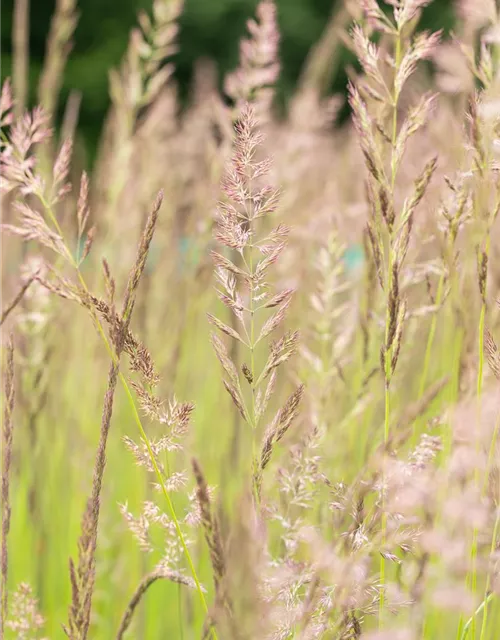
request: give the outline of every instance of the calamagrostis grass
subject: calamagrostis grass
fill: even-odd
[[[139,15],[139,27],[132,31],[128,48],[119,70],[112,70],[110,74],[110,92],[112,104],[107,120],[99,162],[106,177],[99,182],[100,203],[106,220],[118,243],[122,230],[114,227],[118,206],[122,199],[124,190],[131,177],[134,147],[133,142],[138,129],[139,113],[157,100],[168,83],[173,73],[173,65],[170,60],[177,50],[176,37],[178,29],[177,22],[183,6],[183,0],[154,0],[152,18],[143,10]]]
[[[33,596],[32,588],[26,583],[21,583],[12,596],[12,602],[10,608],[10,616],[6,626],[15,634],[15,638],[19,640],[48,640],[41,636],[42,631],[45,621],[43,617],[39,612],[37,598]]]
[[[264,366],[258,370],[256,361],[257,347],[282,324],[292,299],[293,289],[287,289],[274,293],[267,273],[284,249],[289,229],[281,223],[275,228],[266,232],[265,224],[269,215],[275,211],[278,204],[278,192],[263,181],[270,168],[270,160],[259,160],[257,156],[262,137],[258,132],[253,108],[246,104],[236,125],[236,136],[233,157],[223,180],[222,187],[227,199],[219,203],[215,236],[220,244],[236,251],[241,257],[241,268],[221,253],[212,252],[219,286],[218,293],[220,299],[238,321],[238,331],[210,313],[209,320],[220,332],[244,346],[248,359],[238,371],[225,346],[216,334],[212,334],[212,345],[226,376],[223,382],[242,418],[252,431],[252,459],[253,487],[256,503],[260,501],[263,470],[268,465],[274,446],[284,437],[295,417],[304,387],[298,386],[262,434],[260,425],[275,389],[278,367],[289,359],[297,348],[298,332],[288,332],[271,344]],[[271,315],[265,313],[271,309]]]
[[[257,6],[255,20],[249,20],[247,24],[249,39],[243,39],[240,45],[240,63],[238,68],[225,79],[225,92],[234,102],[238,114],[244,107],[245,103],[251,103],[254,107],[257,118],[261,126],[269,120],[274,92],[274,86],[279,76],[280,66],[278,58],[279,36],[276,14],[276,8],[273,0],[262,0]]]
[[[59,95],[67,59],[72,47],[72,37],[76,28],[78,19],[77,0],[57,0],[46,44],[46,52],[38,90],[38,96],[40,104],[52,118],[59,101]]]
[[[15,392],[14,383],[14,352],[13,339],[11,335],[7,349],[7,361],[5,371],[4,394],[4,410],[2,434],[2,462],[1,485],[2,507],[2,528],[0,560],[1,568],[1,586],[0,633],[3,637],[8,610],[8,588],[7,584],[8,572],[8,537],[10,526],[11,510],[9,490],[13,440],[14,420],[13,416]]]
[[[141,14],[122,65],[111,77],[112,107],[96,171],[82,174],[73,200],[72,141],[50,146],[52,117],[76,16],[74,0],[58,1],[39,95],[47,110],[24,111],[26,33],[20,33],[15,106],[8,81],[0,94],[2,190],[7,192],[3,230],[30,242],[29,253],[1,318],[33,341],[28,363],[18,349],[19,390],[30,389],[31,408],[16,405],[16,441],[26,422],[52,418],[41,398],[49,393],[53,360],[47,358],[47,339],[29,335],[25,319],[37,311],[39,325],[59,331],[61,349],[67,347],[60,317],[43,305],[55,295],[75,303],[93,323],[108,357],[109,370],[92,481],[76,557],[71,563],[72,600],[65,629],[71,638],[99,637],[116,622],[117,635],[175,632],[245,640],[347,639],[370,637],[495,638],[499,586],[498,351],[498,313],[489,302],[497,296],[498,190],[498,10],[491,1],[462,0],[458,9],[457,37],[440,44],[440,35],[417,31],[418,19],[428,0],[391,0],[389,9],[374,0],[354,3],[349,45],[362,65],[359,75],[349,70],[352,119],[332,127],[342,98],[323,99],[327,70],[315,57],[280,123],[272,112],[273,88],[278,76],[279,15],[272,0],[261,1],[241,47],[239,67],[224,83],[232,108],[227,108],[206,65],[196,81],[194,104],[181,113],[171,73],[181,1],[155,0],[151,15]],[[13,350],[7,346],[2,486],[2,626],[15,637],[38,637],[42,631],[35,598],[24,582],[7,601],[7,575],[17,574],[12,536],[7,550],[10,506],[53,467],[43,462],[26,478],[24,457],[12,458]],[[221,483],[224,491],[244,485],[235,505],[225,506],[207,481],[218,473],[208,455],[190,448],[194,437],[218,443],[231,416],[221,416],[197,320],[212,296],[207,287],[212,226],[217,247],[212,253],[223,311],[208,317],[215,330],[211,340],[237,420],[240,455]],[[153,487],[149,495],[125,482],[105,483],[115,397],[120,384],[139,435],[123,439]],[[109,553],[105,517],[114,518],[103,500],[116,489],[124,520],[141,552],[141,571],[135,571],[135,557]],[[112,585],[101,566],[113,562],[125,566],[130,579],[116,620],[101,617],[96,576]],[[37,562],[41,600],[52,627],[55,623],[52,572],[43,573],[60,540],[49,535],[54,521],[49,517],[42,523],[48,559]],[[349,270],[349,245],[364,242],[359,274]],[[168,581],[179,590],[177,617],[162,592]],[[136,256],[126,258],[129,231],[143,230]],[[177,400],[171,388],[184,397],[186,376],[199,413],[193,429],[194,404]],[[303,327],[302,358],[296,369],[290,363],[300,337],[289,325]],[[73,399],[70,374],[57,396],[58,407]],[[161,603],[163,612],[140,625],[137,613]],[[322,47],[332,53],[340,38],[329,25]],[[81,366],[86,375],[98,376],[102,359]],[[199,252],[195,266],[185,257],[185,243]],[[147,304],[137,297],[147,271]],[[119,235],[105,246],[104,225]],[[221,199],[213,220],[206,202]],[[287,384],[294,385],[284,403],[277,400]],[[103,294],[90,286],[100,272]],[[23,518],[13,509],[12,532]],[[107,604],[116,602],[115,590],[108,588]],[[61,463],[63,474],[73,461],[68,455]],[[302,405],[300,428],[291,428]],[[74,132],[75,107],[66,128]],[[128,219],[116,214],[125,202]]]
[[[31,273],[19,289],[14,297],[6,306],[2,311],[0,319],[0,326],[5,322],[8,317],[12,312],[17,307],[32,284],[38,277],[39,271],[34,271],[36,272]]]
[[[163,477],[157,464],[154,452],[144,430],[128,383],[119,369],[120,357],[126,343],[130,344],[129,327],[139,281],[144,269],[163,196],[161,191],[154,204],[141,238],[135,263],[130,273],[120,315],[116,311],[113,303],[100,307],[97,299],[91,295],[80,269],[81,263],[90,251],[93,235],[87,231],[87,240],[82,254],[74,256],[67,244],[53,207],[67,196],[69,189],[67,179],[71,154],[71,143],[64,143],[54,164],[50,186],[38,175],[35,158],[28,155],[32,146],[50,138],[51,132],[47,125],[47,118],[41,109],[35,109],[32,114],[26,114],[11,126],[10,136],[3,134],[2,151],[3,191],[20,191],[25,199],[28,194],[36,195],[42,211],[22,201],[17,203],[21,225],[3,225],[4,230],[19,235],[25,240],[35,240],[57,254],[58,258],[76,271],[77,284],[74,284],[59,272],[57,263],[50,269],[54,282],[44,281],[45,286],[62,297],[76,301],[88,310],[112,360],[108,376],[108,385],[103,408],[100,437],[94,468],[92,493],[82,520],[82,534],[80,538],[78,567],[70,561],[70,572],[72,587],[72,601],[66,633],[73,638],[86,638],[89,629],[95,568],[95,553],[102,481],[106,456],[106,447],[112,412],[115,389],[118,379],[124,388],[136,422],[172,517],[204,609],[208,610],[202,588],[199,581]],[[84,177],[77,209],[78,228],[81,233],[88,218],[88,190]],[[106,335],[98,316],[102,311],[110,324],[110,340]],[[115,289],[109,271],[105,269],[109,290]]]
[[[91,493],[82,519],[81,534],[78,543],[78,562],[70,561],[70,573],[72,589],[72,602],[69,610],[68,623],[65,630],[68,637],[77,640],[86,638],[89,630],[92,601],[95,579],[95,563],[101,496],[101,491],[106,460],[106,450],[113,409],[115,392],[118,381],[119,366],[134,307],[137,289],[146,261],[163,197],[161,192],[154,204],[139,245],[136,260],[130,273],[118,321],[111,334],[113,355],[108,374],[107,388],[104,401],[99,440],[94,466]]]
[[[392,21],[386,16],[375,2],[364,2],[366,16],[372,26],[391,37],[393,43],[393,54],[386,53],[387,62],[393,71],[391,85],[388,86],[382,67],[382,57],[377,45],[371,42],[359,26],[355,26],[352,32],[353,43],[366,77],[360,87],[350,86],[350,100],[354,116],[354,121],[369,174],[367,187],[372,207],[368,229],[374,259],[380,284],[386,295],[385,334],[381,349],[381,364],[385,388],[385,408],[384,441],[389,439],[391,403],[390,387],[399,357],[407,311],[407,301],[402,295],[399,284],[403,265],[409,246],[415,211],[423,197],[436,168],[436,158],[429,161],[416,181],[413,192],[404,202],[401,212],[397,216],[396,194],[395,190],[398,173],[408,141],[426,122],[433,100],[431,96],[424,96],[408,114],[403,123],[399,123],[399,102],[404,85],[415,70],[419,61],[428,58],[439,41],[440,33],[412,35],[411,23],[427,0],[409,3],[405,2],[395,7]],[[359,91],[385,107],[372,116]],[[385,583],[385,560],[382,555],[380,564],[381,584]],[[384,601],[382,588],[380,604],[380,619],[382,624]]]
[[[14,5],[13,28],[13,63],[14,91],[16,99],[16,110],[18,114],[22,112],[26,105],[28,90],[29,56],[29,12],[30,4],[29,0],[18,0]]]

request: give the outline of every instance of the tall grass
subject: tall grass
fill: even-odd
[[[60,134],[54,128],[63,73],[79,12],[73,0],[57,2],[39,87],[40,106],[27,108],[27,2],[17,1],[14,79],[4,83],[0,97],[4,299],[1,318],[4,373],[2,448],[1,634],[6,638],[180,638],[307,640],[314,638],[449,638],[494,640],[500,623],[498,383],[500,378],[498,289],[499,131],[499,15],[493,2],[468,0],[457,3],[457,37],[419,31],[419,18],[428,0],[353,3],[334,13],[319,47],[311,55],[285,115],[274,113],[274,88],[279,76],[279,14],[272,0],[260,1],[241,46],[238,67],[220,85],[208,62],[200,65],[188,105],[180,110],[174,72],[180,0],[154,0],[150,13],[141,13],[121,65],[110,74],[111,105],[95,167],[85,167],[73,98]],[[317,56],[324,50],[335,67],[340,46],[350,46],[360,65],[349,71],[349,118],[341,125],[337,117],[345,97],[326,94],[331,71]]]

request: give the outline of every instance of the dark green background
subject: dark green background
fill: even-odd
[[[136,24],[136,15],[140,8],[150,9],[152,0],[80,0],[79,5],[80,16],[74,39],[74,46],[66,69],[62,94],[62,103],[72,88],[83,92],[80,120],[80,126],[89,146],[93,147],[98,136],[108,104],[108,69],[117,66],[127,46],[129,30]],[[187,97],[194,63],[199,57],[209,57],[217,63],[220,80],[226,72],[237,65],[239,40],[245,32],[246,20],[254,14],[257,0],[186,0],[179,37],[180,51],[176,58],[176,74],[183,99]],[[333,0],[277,0],[279,25],[282,36],[280,51],[282,71],[278,89],[278,97],[282,105],[292,90],[311,45],[318,40],[335,4]],[[31,56],[30,74],[31,100],[35,99],[36,85],[45,49],[45,43],[55,2],[50,0],[31,0],[30,52]],[[453,25],[453,0],[436,0],[425,11],[421,24],[426,28],[447,30]],[[13,0],[2,0],[2,78],[10,74]],[[345,84],[345,73],[335,77],[332,89],[342,90]],[[344,52],[343,63],[349,59]]]

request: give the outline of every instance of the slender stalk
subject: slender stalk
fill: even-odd
[[[77,0],[57,0],[46,44],[46,49],[44,63],[40,76],[38,91],[38,97],[40,103],[52,119],[56,110],[65,67],[70,48],[72,36],[76,27],[78,15],[76,10]]]
[[[483,286],[482,303],[479,321],[478,336],[478,354],[479,358],[477,380],[477,430],[480,426],[481,414],[481,403],[482,387],[484,367],[484,336],[485,328],[486,298],[485,294],[486,288],[486,274]],[[476,526],[473,531],[473,536],[471,552],[471,590],[474,598],[477,591],[477,571],[478,531]],[[471,629],[472,637],[475,638],[476,632],[476,613],[472,614]],[[490,234],[488,229],[485,248],[486,260],[489,258],[490,240]],[[476,486],[479,482],[479,470],[476,465],[474,475],[474,479]],[[476,452],[478,455],[480,446],[479,437],[476,433]]]
[[[26,292],[38,275],[38,272],[32,274],[29,278],[20,289],[16,295],[13,299],[1,313],[0,322],[0,326],[2,325],[10,314],[16,307],[20,303]]]
[[[29,45],[29,18],[30,0],[16,0],[14,6],[13,29],[13,81],[14,89],[16,114],[20,116],[23,112],[27,102],[28,88]]]
[[[183,533],[172,501],[157,463],[148,437],[145,431],[131,391],[126,379],[122,372],[118,371],[118,377],[126,395],[135,422],[141,437],[145,444],[156,476],[167,505],[170,516],[173,522],[182,547],[191,573],[197,589],[204,612],[208,615],[208,606],[188,547]],[[93,312],[91,312],[99,333],[111,357],[115,359],[116,357],[100,321]],[[80,271],[78,271],[78,276],[84,290],[88,292],[87,286]],[[217,635],[213,626],[211,630],[213,639],[216,640]]]
[[[254,471],[258,466],[257,454],[257,447],[256,442],[257,436],[255,387],[256,383],[255,358],[255,324],[254,317],[255,313],[254,304],[253,263],[253,247],[250,243],[249,250],[249,269],[251,278],[249,307],[250,313],[250,369],[252,378],[251,389],[251,412],[252,434],[252,456]],[[259,492],[255,484],[255,473],[252,473],[254,498],[257,506],[259,502]],[[251,225],[251,221],[248,223]]]
[[[257,377],[255,367],[255,317],[254,264],[253,225],[253,206],[244,205],[247,214],[249,239],[248,250],[248,261],[244,260],[250,276],[250,297],[249,302],[250,324],[248,339],[249,340],[250,356],[251,392],[251,409],[250,420],[252,428],[252,489],[256,507],[260,501],[260,493],[256,481],[256,473],[259,462],[257,458],[257,428],[256,405],[256,391]],[[250,178],[250,192],[252,182]]]
[[[5,376],[4,418],[2,428],[2,455],[1,478],[1,521],[0,582],[1,589],[0,594],[0,637],[3,638],[5,622],[8,608],[8,591],[7,587],[8,569],[8,538],[10,527],[11,508],[10,503],[10,472],[12,456],[13,430],[13,422],[12,415],[14,407],[15,390],[14,385],[14,349],[12,336],[7,347],[7,363]]]
[[[486,305],[484,301],[481,308],[480,316],[478,334],[478,350],[479,360],[477,382],[477,395],[478,401],[479,403],[482,391],[482,387],[484,364],[484,341],[485,319]]]
[[[173,522],[199,595],[204,612],[208,614],[208,606],[190,553],[173,504],[162,475],[157,464],[149,439],[145,431],[131,391],[126,379],[122,372],[118,368],[118,378],[125,392],[136,425],[145,444],[156,476],[167,504],[168,510]],[[49,204],[40,192],[39,197],[46,211],[64,243],[72,264],[76,270],[78,279],[85,293],[90,294],[87,284],[78,266],[65,242],[62,230]],[[94,311],[90,309],[90,313],[99,334],[114,365],[118,365],[117,357],[107,337],[101,322]],[[213,640],[218,638],[215,630],[212,626],[211,631]]]
[[[116,640],[122,640],[123,637],[130,625],[132,618],[137,607],[149,588],[158,580],[164,579],[175,580],[180,584],[186,584],[186,579],[181,576],[173,575],[157,570],[146,575],[141,581],[131,598],[122,617],[118,631],[116,636]]]
[[[488,607],[487,605],[496,593],[490,591],[491,581],[491,576],[488,572],[486,583],[484,597],[482,603],[484,610],[480,635],[480,640],[486,640],[486,634],[488,622]],[[497,514],[495,522],[490,551],[490,555],[493,555],[496,548],[498,533],[500,526],[500,510],[497,509]],[[477,615],[478,611],[476,610],[474,617]]]
[[[426,345],[423,368],[419,383],[418,396],[419,400],[423,396],[427,382],[428,374],[437,326],[437,313],[432,314],[431,324]],[[444,272],[440,277],[437,290],[435,303],[438,308],[440,306],[443,298],[445,277]]]
[[[454,405],[458,402],[459,397],[461,377],[463,344],[465,339],[465,331],[464,327],[459,286],[458,274],[456,270],[452,270],[450,280],[450,296],[452,303],[450,306],[449,317],[445,322],[445,327],[451,322],[454,327],[457,323],[457,319],[452,316],[459,315],[458,326],[454,332],[451,347],[452,356],[451,363],[452,364],[451,371],[452,376],[447,401],[450,407]],[[446,426],[443,453],[446,458],[451,454],[452,443],[452,428],[450,419],[447,419]],[[443,359],[447,357],[447,352],[451,348],[444,343],[443,347],[448,350],[442,354]]]
[[[479,615],[483,610],[487,610],[488,605],[493,598],[495,594],[491,591],[484,600],[480,604],[476,609],[471,617],[464,626],[460,636],[460,640],[465,640],[469,634],[469,631],[471,631],[473,626],[473,622],[477,615]]]
[[[441,346],[441,353],[437,357],[444,361],[451,355],[450,360],[451,364],[450,379],[446,401],[449,406],[456,405],[459,395],[461,359],[463,340],[463,328],[459,326],[453,334],[451,344],[444,340]],[[459,296],[457,274],[455,270],[451,270],[449,275],[451,305],[447,310],[447,315],[443,321],[444,326],[457,323],[452,314],[458,313],[452,302],[458,305]],[[447,461],[451,453],[452,443],[452,430],[449,418],[444,425],[442,459]],[[436,618],[436,612],[425,613],[423,627],[422,638],[426,637],[425,632],[428,627],[432,629]],[[441,275],[435,304],[440,305],[443,299],[439,297],[440,291],[444,294],[445,274]],[[448,482],[444,482],[440,490],[441,495],[437,502],[442,503],[446,496],[449,489]],[[435,526],[438,526],[442,517],[441,513],[436,516]],[[459,621],[459,636],[462,630],[463,620],[461,615]],[[437,317],[434,313],[431,327],[437,324]],[[426,349],[430,348],[430,334]],[[440,290],[441,277],[443,282],[443,288]],[[422,374],[421,383],[425,388]],[[438,557],[437,561],[438,565],[440,561]],[[450,242],[451,247],[454,242]]]
[[[391,362],[391,351],[390,347],[385,355],[385,383],[384,393],[385,397],[384,426],[384,445],[386,445],[389,439],[391,399],[390,394]],[[397,110],[399,95],[394,87],[393,102],[392,135],[391,142],[391,188],[393,196],[397,172],[395,148],[397,141]],[[382,554],[380,557],[380,590],[379,613],[379,628],[383,628],[383,616],[385,605],[385,558]],[[389,297],[392,286],[393,256],[393,244],[392,229],[389,232],[389,245],[388,249],[389,255],[388,263],[387,292]],[[399,68],[401,60],[401,34],[398,32],[396,40],[395,63],[395,79]],[[387,524],[387,515],[385,512],[385,497],[382,493],[382,545],[385,541]],[[390,313],[389,302],[387,302],[386,309],[385,334],[385,344],[387,345],[389,337],[390,317]]]
[[[177,533],[200,598],[204,613],[208,615],[208,606],[191,556],[171,499],[166,487],[165,482],[156,462],[150,443],[143,426],[130,388],[124,375],[118,368],[117,373],[118,378],[124,390],[136,424],[140,434],[146,446],[156,476],[164,496]],[[36,195],[39,199],[46,213],[61,239],[67,259],[76,271],[78,279],[85,294],[90,295],[90,291],[80,270],[79,266],[67,244],[63,231],[51,206],[41,190],[37,190]],[[95,311],[90,308],[89,312],[114,366],[118,366],[118,360],[101,323]],[[217,633],[212,625],[211,632],[213,640],[217,640]],[[2,130],[1,137],[7,142],[6,134]],[[129,309],[124,311],[128,313]]]
[[[489,477],[489,473],[493,462],[500,425],[500,413],[498,413],[490,445],[486,470],[483,482],[483,496],[485,493],[488,485]],[[500,495],[498,495],[499,501],[497,504],[497,510],[490,548],[490,557],[493,555],[497,546],[497,539],[500,526]],[[480,640],[486,640],[486,634],[488,619],[488,607],[485,605],[480,634]],[[483,602],[485,602],[491,594],[490,595],[491,575],[488,571],[484,593]]]
[[[384,445],[386,445],[389,439],[390,423],[390,385],[391,349],[385,356],[385,389],[384,387],[385,401],[384,430]],[[385,604],[385,558],[381,553],[380,558],[380,585],[379,618],[379,628],[383,628],[383,615]],[[385,544],[387,523],[387,515],[385,511],[385,507],[384,480],[382,483],[382,544]],[[390,246],[389,251],[388,291],[391,291],[392,273],[392,249]],[[386,319],[385,342],[388,343],[390,315],[389,305],[387,305],[386,314]],[[385,474],[385,462],[384,464],[383,477]]]
[[[132,413],[140,434],[146,445],[151,462],[160,485],[173,521],[194,581],[200,597],[205,613],[208,613],[208,607],[188,547],[177,517],[174,506],[158,466],[148,438],[143,427],[140,417],[131,392],[123,373],[119,372],[119,377],[125,391]],[[212,634],[215,639],[217,635],[212,627]]]

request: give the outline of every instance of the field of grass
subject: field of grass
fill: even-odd
[[[350,3],[333,14],[282,119],[273,110],[273,88],[279,76],[279,15],[272,0],[261,0],[241,45],[240,65],[218,89],[212,65],[200,61],[189,104],[181,111],[172,74],[181,0],[153,0],[151,15],[141,14],[120,68],[110,72],[111,105],[95,165],[88,168],[78,128],[79,95],[69,97],[61,127],[55,127],[60,81],[77,17],[75,0],[58,1],[36,108],[26,109],[26,41],[20,0],[13,78],[3,84],[0,100],[2,215],[2,439],[1,638],[283,640],[466,640],[494,640],[500,637],[500,351],[498,212],[500,208],[500,14],[493,0],[458,1],[454,38],[417,29],[421,10],[430,0],[363,1]],[[359,59],[344,96],[325,96],[324,88],[339,47],[348,45]],[[339,117],[347,101],[350,117]]]

